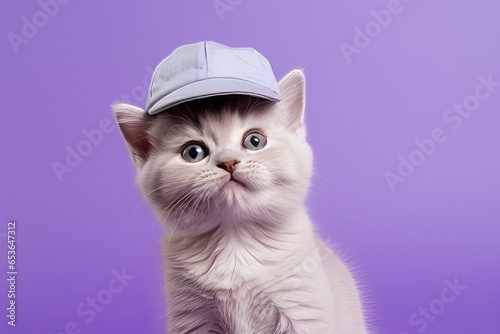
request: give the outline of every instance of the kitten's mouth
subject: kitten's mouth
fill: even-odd
[[[246,188],[246,185],[243,183],[236,179],[231,175],[231,176],[230,180],[226,183],[226,186],[234,185],[238,185],[242,186]]]

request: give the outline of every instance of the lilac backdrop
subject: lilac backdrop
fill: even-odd
[[[315,175],[308,206],[320,232],[350,256],[359,269],[368,299],[374,327],[381,333],[463,333],[486,334],[500,333],[500,223],[500,130],[500,88],[495,83],[477,88],[483,80],[500,81],[500,2],[492,0],[470,1],[401,0],[400,5],[392,1],[244,1],[240,0],[202,1],[104,1],[33,0],[4,3],[0,21],[1,44],[0,201],[0,238],[2,278],[6,273],[7,244],[5,237],[8,219],[18,221],[17,327],[7,326],[7,280],[0,281],[1,333],[164,333],[165,326],[160,247],[160,229],[134,186],[134,172],[118,129],[106,123],[113,118],[109,106],[118,99],[145,106],[143,84],[148,82],[151,69],[178,45],[210,39],[230,46],[253,46],[269,59],[278,79],[294,68],[304,68],[307,80],[307,119],[310,142],[315,152]],[[68,149],[87,153],[81,160],[66,161]],[[463,102],[473,111],[460,113],[446,110]],[[418,165],[412,168],[404,162],[397,177],[400,156]],[[84,130],[94,135],[94,144],[87,146]],[[392,172],[393,188],[386,179],[387,172]],[[58,162],[69,169],[53,171]],[[126,276],[116,281],[123,269]],[[426,146],[420,150],[415,140]],[[370,34],[363,36],[356,27]],[[95,309],[90,305],[97,296]]]

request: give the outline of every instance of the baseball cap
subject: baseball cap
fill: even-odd
[[[181,103],[207,97],[232,94],[239,94],[259,97],[273,101],[281,101],[278,85],[270,64],[266,58],[252,48],[233,48],[211,41],[197,43],[185,45],[177,48],[157,66],[153,74],[148,94],[146,106],[146,112],[151,115],[156,114]]]

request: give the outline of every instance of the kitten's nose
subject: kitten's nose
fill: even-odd
[[[240,161],[233,160],[231,161],[222,162],[216,165],[218,167],[227,171],[228,173],[233,174],[235,167]]]

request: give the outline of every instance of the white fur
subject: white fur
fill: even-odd
[[[154,116],[148,116],[134,107],[121,104],[115,107],[117,118],[137,169],[137,181],[146,201],[151,205],[159,221],[166,226],[164,250],[169,333],[232,333],[237,334],[264,333],[313,333],[356,334],[367,333],[360,299],[356,285],[347,267],[315,232],[304,205],[312,171],[312,151],[306,140],[304,120],[305,98],[305,80],[302,71],[294,70],[280,82],[281,102],[272,103],[249,97],[230,97],[194,102]],[[196,163],[188,163],[180,155],[183,145],[192,140],[204,143],[210,151],[208,158]],[[262,150],[252,151],[242,147],[243,136],[252,128],[267,136],[267,144]],[[233,175],[241,183],[229,182],[230,174],[217,166],[220,161],[240,160]]]

